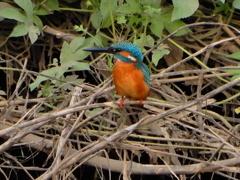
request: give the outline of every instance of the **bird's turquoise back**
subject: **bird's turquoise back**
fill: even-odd
[[[140,69],[143,73],[145,78],[145,82],[149,85],[150,85],[150,72],[147,66],[145,66],[147,65],[142,62],[136,62],[135,64],[136,68]]]

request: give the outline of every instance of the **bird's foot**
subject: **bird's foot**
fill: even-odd
[[[123,108],[123,105],[125,97],[123,96],[120,100],[120,106],[119,104],[120,108]]]
[[[139,100],[139,104],[142,105],[143,105],[143,100]]]

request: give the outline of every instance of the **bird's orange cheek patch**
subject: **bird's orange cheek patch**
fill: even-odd
[[[131,57],[130,52],[126,51],[121,51],[117,54],[123,55],[121,56],[128,58],[133,61],[137,61],[136,60],[132,55]]]
[[[126,51],[120,51],[119,54],[125,57],[129,57],[130,56],[130,52]]]

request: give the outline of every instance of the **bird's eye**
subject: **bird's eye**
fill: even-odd
[[[122,50],[118,49],[110,47],[108,50],[113,53],[116,53],[121,51]]]
[[[114,52],[118,52],[123,51],[121,49],[117,48],[118,49],[114,49]]]

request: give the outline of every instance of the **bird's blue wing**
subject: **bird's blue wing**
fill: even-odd
[[[140,69],[143,73],[145,78],[145,82],[149,85],[150,85],[150,73],[149,69],[146,64],[145,64],[142,62],[137,62],[136,64],[136,68]]]

